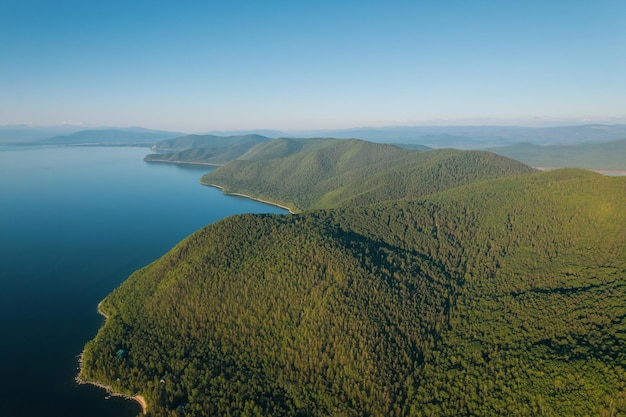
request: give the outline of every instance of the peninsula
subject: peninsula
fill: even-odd
[[[626,412],[626,331],[626,235],[622,232],[626,221],[626,177],[607,177],[578,168],[539,172],[523,164],[485,151],[412,150],[360,141],[278,139],[254,147],[237,159],[203,176],[202,183],[223,185],[225,192],[243,194],[290,207],[295,215],[235,215],[199,230],[156,261],[133,274],[101,303],[108,318],[95,339],[85,346],[81,379],[99,382],[131,397],[139,393],[146,399],[149,416],[190,415],[360,415],[519,416],[616,415]]]

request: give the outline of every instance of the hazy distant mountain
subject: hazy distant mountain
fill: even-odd
[[[504,126],[405,126],[366,128],[356,128],[337,130],[322,130],[292,133],[291,134],[298,137],[324,136],[340,138],[356,138],[384,143],[400,143],[425,145],[432,148],[444,148],[475,149],[508,145],[521,142],[531,143],[540,145],[575,144],[586,142],[603,142],[626,138],[626,125],[614,125],[594,124],[590,125],[532,128],[534,127]]]
[[[287,137],[309,138],[314,137],[331,137],[344,139],[355,138],[377,142],[407,145],[421,145],[431,148],[483,149],[525,143],[540,145],[572,145],[576,144],[606,142],[626,138],[626,124],[592,124],[588,125],[549,127],[489,126],[408,126],[366,127],[332,130],[288,131],[264,130],[215,131],[207,133],[213,136],[241,136],[255,134],[270,138]],[[137,128],[118,129],[114,128],[102,128],[85,130],[76,126],[65,126],[34,128],[20,125],[0,127],[0,143],[15,142],[32,142],[51,138],[51,142],[62,144],[149,144],[186,135],[179,132],[170,132]]]
[[[523,143],[502,147],[491,148],[490,151],[509,158],[514,159],[535,167],[554,168],[576,167],[597,170],[605,170],[626,171],[626,138],[616,141],[597,143],[586,143],[574,145],[547,145],[543,146],[527,143]]]
[[[264,136],[270,138],[275,138],[288,136],[288,133],[282,131],[266,129],[255,129],[253,130],[240,130],[218,131],[210,131],[205,133],[206,135],[223,136],[234,136],[253,135],[257,135]]]
[[[46,143],[55,144],[88,145],[102,144],[107,145],[134,145],[149,146],[159,141],[173,138],[183,135],[179,132],[175,132],[151,130],[142,128],[126,128],[122,129],[108,128],[104,129],[84,130],[67,135],[53,137],[47,140]]]
[[[12,125],[8,126],[0,126],[0,143],[15,143],[34,142],[49,138],[54,136],[71,134],[84,128],[75,126],[36,127],[31,127],[23,125]]]

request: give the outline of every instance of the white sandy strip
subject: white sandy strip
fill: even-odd
[[[220,167],[224,165],[222,164],[211,163],[201,162],[185,161],[179,160],[175,160],[155,159],[151,159],[146,161],[147,162],[151,162],[166,163],[184,165],[182,164],[193,165],[200,165],[205,166]]]
[[[290,212],[288,213],[294,214],[294,213],[289,207],[273,202],[252,197],[251,196],[239,193],[230,193],[224,192],[224,194],[232,196],[236,196],[243,197],[256,201],[282,208],[288,211]],[[218,188],[224,191],[224,187],[220,186],[216,184],[212,184],[200,182],[200,184],[213,187]]]

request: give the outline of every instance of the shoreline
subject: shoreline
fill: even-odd
[[[127,400],[131,400],[137,402],[141,406],[143,415],[147,414],[148,405],[145,399],[142,395],[137,395],[131,396],[126,394],[115,392],[112,387],[99,382],[82,379],[80,375],[83,369],[83,361],[84,349],[78,357],[79,371],[75,378],[76,383],[79,385],[91,385],[103,389],[110,397],[119,397]],[[109,318],[101,309],[102,300],[97,305],[97,312],[105,318],[105,320]]]
[[[220,167],[224,165],[222,164],[213,163],[199,162],[194,162],[178,160],[153,159],[147,160],[146,160],[144,156],[144,162],[153,163],[151,162],[160,163],[167,163],[177,165],[196,165],[205,166]]]
[[[136,395],[132,396],[127,394],[115,392],[115,390],[110,386],[99,382],[86,380],[80,377],[83,369],[83,361],[84,349],[78,357],[79,369],[78,373],[75,378],[76,384],[81,385],[86,384],[94,386],[104,390],[107,395],[118,397],[128,400],[136,401],[141,407],[143,415],[146,415],[148,406],[145,398],[141,395]],[[213,187],[220,189],[226,195],[242,197],[255,201],[281,208],[286,210],[291,214],[295,214],[289,207],[276,203],[252,197],[251,196],[239,193],[230,193],[224,192],[224,187],[214,184],[209,184],[198,181],[201,185]],[[104,317],[105,321],[108,319],[108,315],[101,308],[104,299],[97,304],[97,313]],[[221,165],[201,163],[185,162],[180,161],[181,164],[185,164],[210,166],[219,166]],[[171,163],[176,164],[177,162],[161,160],[153,160],[145,162]]]
[[[295,214],[289,207],[273,202],[256,198],[240,193],[229,193],[224,191],[224,187],[216,184],[205,183],[201,181],[199,181],[201,185],[218,188],[226,195],[242,197],[247,198],[251,200],[260,202],[266,204],[272,205],[286,210],[291,214]]]

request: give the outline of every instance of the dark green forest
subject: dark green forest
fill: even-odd
[[[110,385],[118,392],[146,397],[149,416],[335,416],[611,416],[626,415],[626,232],[626,180],[572,168],[538,173],[521,164],[486,152],[412,151],[354,140],[335,143],[321,140],[287,152],[279,142],[267,144],[276,149],[256,149],[244,166],[238,160],[217,170],[233,192],[254,191],[250,178],[258,177],[260,195],[284,202],[297,202],[298,215],[235,215],[199,230],[156,261],[133,274],[100,304],[108,318],[95,339],[85,346],[81,378]],[[291,170],[303,188],[268,187]]]

